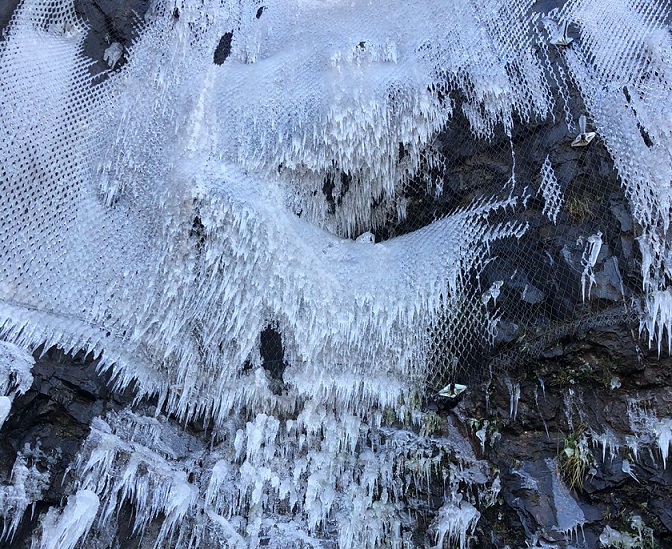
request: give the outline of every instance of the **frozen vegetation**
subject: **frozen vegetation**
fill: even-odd
[[[485,346],[496,337],[498,285],[471,290],[498,241],[520,239],[529,227],[517,216],[531,196],[515,192],[516,165],[497,196],[482,198],[413,232],[377,243],[373,234],[388,220],[405,218],[404,187],[432,157],[432,142],[460,108],[474,139],[486,141],[502,130],[512,140],[514,125],[549,119],[571,80],[580,89],[590,120],[612,156],[642,232],[638,240],[643,258],[642,328],[656,345],[672,341],[669,229],[672,169],[670,119],[672,39],[665,25],[664,2],[628,0],[574,0],[546,15],[531,11],[535,0],[381,2],[190,0],[155,0],[140,22],[138,40],[127,50],[114,41],[104,53],[110,71],[92,78],[82,49],[88,30],[69,0],[22,0],[0,45],[0,212],[0,335],[0,425],[12,412],[12,398],[30,388],[32,354],[39,346],[94,353],[118,392],[130,386],[136,394],[134,406],[96,418],[72,468],[74,476],[67,502],[42,514],[34,548],[111,547],[122,507],[133,507],[133,533],[145,533],[158,522],[146,544],[157,547],[257,547],[264,538],[273,547],[408,547],[416,518],[408,503],[435,477],[443,478],[443,504],[430,527],[437,547],[467,547],[483,510],[497,500],[498,473],[476,457],[457,427],[435,438],[429,413],[419,411],[437,319],[449,318],[447,338],[474,332]],[[10,540],[23,514],[41,496],[51,473],[31,467],[31,455],[40,448],[27,448],[17,458],[10,484],[0,487],[1,538]],[[672,419],[658,419],[632,404],[632,431],[656,445],[665,466],[672,437]],[[559,530],[576,539],[584,516],[550,463]],[[259,334],[270,325],[281,334],[286,365],[280,384],[262,367]],[[549,158],[540,166],[545,215],[554,222],[564,200]],[[599,233],[585,241],[581,292],[589,299],[602,240]],[[580,29],[580,37],[565,52],[570,76],[552,67],[547,48],[568,46],[567,24]],[[211,433],[207,443],[180,426],[199,420]],[[213,63],[213,49],[230,32],[230,50],[221,63]],[[519,413],[520,385],[510,385],[512,419]],[[331,205],[323,195],[325,180],[333,182]],[[605,448],[616,448],[610,438],[594,438]]]

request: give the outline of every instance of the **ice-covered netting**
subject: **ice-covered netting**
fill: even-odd
[[[337,169],[351,177],[350,198],[360,192],[367,200],[339,204],[339,212],[365,229],[374,202],[394,197],[403,177],[401,165],[414,159],[451,113],[450,101],[432,89],[452,81],[470,91],[463,106],[478,134],[487,135],[498,122],[509,128],[514,110],[526,116],[548,109],[548,98],[510,80],[505,69],[524,63],[515,73],[542,74],[532,57],[509,55],[503,62],[491,36],[476,33],[477,17],[467,5],[447,8],[446,18],[468,14],[463,41],[437,22],[432,40],[419,31],[431,10],[400,8],[399,21],[388,28],[375,22],[383,8],[304,3],[268,5],[261,20],[240,6],[179,4],[180,17],[158,5],[148,13],[146,29],[128,54],[127,67],[101,81],[90,78],[80,48],[86,31],[67,3],[23,2],[2,45],[3,129],[3,268],[1,289],[6,336],[29,346],[47,342],[102,351],[122,386],[137,379],[141,392],[157,392],[181,415],[225,413],[251,398],[234,383],[246,362],[257,363],[258,334],[272,321],[281,329],[289,366],[285,381],[350,405],[378,401],[385,406],[422,380],[426,333],[436,309],[452,307],[464,272],[477,268],[493,239],[522,234],[521,223],[488,224],[488,213],[517,204],[514,196],[474,205],[410,235],[376,244],[356,243],[321,230],[311,212],[328,201],[311,186]],[[224,32],[234,32],[230,57],[222,66],[212,63],[213,46]],[[390,394],[379,392],[378,362],[386,363]],[[480,51],[497,66],[471,68],[473,49]]]
[[[660,340],[671,315],[667,300],[670,161],[669,3],[575,0],[542,18],[533,1],[309,1],[158,0],[137,17],[138,39],[132,44],[111,43],[104,56],[112,69],[93,76],[92,61],[83,54],[88,25],[77,18],[72,0],[22,0],[0,45],[0,336],[25,349],[54,346],[95,352],[119,388],[134,385],[138,399],[158,396],[157,417],[201,422],[213,430],[210,450],[163,419],[152,420],[129,411],[95,421],[76,468],[78,481],[62,511],[52,510],[42,519],[42,546],[53,540],[71,547],[87,536],[104,546],[124,502],[132,503],[137,534],[164,517],[154,542],[255,546],[262,538],[307,546],[332,541],[344,547],[404,546],[414,525],[409,513],[432,517],[436,541],[465,545],[489,499],[468,488],[496,495],[492,471],[470,469],[473,458],[432,438],[433,415],[417,411],[425,389],[438,390],[468,368],[484,370],[493,346],[559,320],[574,320],[581,300],[623,304],[627,294],[621,274],[630,212],[613,201],[616,187],[598,147],[608,149],[641,230],[643,297],[649,300],[648,331]],[[445,504],[438,510],[409,503],[409,490],[425,491],[432,475],[445,480]],[[271,328],[282,343],[274,369],[269,368],[262,336]],[[414,193],[431,198],[434,210],[414,226]],[[605,222],[609,207],[620,216],[620,233]],[[21,501],[22,510],[38,497],[45,480]],[[421,435],[384,425],[422,425]],[[575,127],[580,115],[587,115],[588,129]]]
[[[403,471],[410,450],[401,446],[385,461],[386,442],[374,443],[383,413],[405,419],[413,407],[405,404],[424,383],[429,328],[437,310],[452,310],[462,299],[465,274],[479,269],[492,241],[522,235],[524,223],[490,221],[491,215],[512,210],[520,201],[508,189],[497,199],[479,201],[412,234],[380,243],[342,238],[374,227],[375,210],[396,211],[397,192],[418,164],[419,153],[451,114],[436,88],[446,80],[440,56],[455,58],[452,76],[470,84],[475,132],[486,133],[499,122],[510,124],[514,104],[497,99],[510,87],[502,66],[495,91],[489,88],[492,68],[479,75],[468,69],[469,57],[411,40],[423,24],[418,11],[403,8],[404,25],[374,25],[384,11],[308,3],[268,5],[260,21],[251,6],[180,3],[178,19],[173,6],[155,5],[147,14],[144,30],[120,71],[92,78],[81,50],[87,31],[68,2],[25,1],[18,8],[0,51],[2,194],[0,298],[4,337],[27,348],[56,345],[101,353],[119,388],[134,382],[139,396],[157,394],[161,408],[186,420],[199,416],[216,427],[216,438],[225,438],[230,415],[248,417],[246,457],[223,455],[235,474],[233,486],[214,483],[203,501],[188,481],[178,456],[146,454],[123,428],[114,441],[94,424],[100,445],[78,476],[83,486],[72,493],[63,510],[45,514],[38,544],[73,546],[93,527],[98,544],[115,532],[109,522],[125,500],[133,503],[139,533],[161,514],[166,518],[155,542],[187,538],[200,542],[203,529],[217,524],[219,543],[257,544],[260,534],[312,544],[313,537],[335,535],[343,547],[376,547],[383,538],[400,544],[401,489],[380,500],[394,485],[392,462]],[[274,390],[261,364],[258,335],[270,324],[281,333],[286,364],[282,391]],[[331,214],[326,197],[313,196],[330,176],[344,181],[346,173],[352,190]],[[230,57],[221,65],[213,63],[213,50],[223,34],[234,33]],[[466,537],[458,518],[440,526],[441,536]],[[432,472],[431,449],[418,467],[418,484]],[[448,48],[492,48],[488,38],[474,44],[447,43]],[[198,505],[209,510],[208,519],[195,519]],[[108,475],[121,475],[122,484],[107,486]],[[277,505],[294,520],[275,519]],[[296,460],[293,476],[286,478],[286,462]],[[23,509],[40,495],[36,493],[22,498]],[[456,495],[455,508],[474,506]],[[358,450],[362,444],[376,447],[375,454]],[[335,460],[344,460],[338,470],[325,469]],[[133,469],[142,461],[146,476]],[[277,458],[269,448],[285,448]]]
[[[634,219],[641,225],[641,234],[637,239],[642,257],[642,273],[647,315],[643,323],[651,343],[656,341],[659,351],[666,338],[668,350],[672,349],[672,318],[669,307],[672,275],[670,259],[670,222],[672,215],[672,38],[670,30],[670,3],[666,1],[654,2],[643,0],[616,0],[609,2],[578,0],[566,4],[558,16],[579,28],[580,40],[565,53],[567,65],[614,163],[629,199]]]

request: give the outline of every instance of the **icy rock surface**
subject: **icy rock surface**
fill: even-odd
[[[29,353],[13,344],[4,341],[0,341],[0,429],[11,412],[12,402],[15,396],[25,393],[30,387],[33,379],[30,372],[34,362],[33,358]]]
[[[409,520],[400,501],[401,495],[417,490],[437,472],[447,480],[448,500],[436,524],[437,539],[458,540],[464,547],[480,516],[475,505],[488,506],[497,495],[499,485],[486,463],[476,459],[457,430],[451,433],[453,442],[435,440],[397,429],[376,429],[351,414],[338,418],[321,406],[309,402],[297,419],[281,419],[261,413],[250,419],[231,418],[224,429],[229,435],[208,447],[198,439],[166,421],[126,411],[95,420],[74,469],[79,493],[95,494],[98,516],[91,529],[94,539],[103,540],[117,525],[119,506],[131,505],[135,512],[131,530],[142,533],[158,516],[165,517],[152,545],[250,547],[264,543],[276,547],[313,547],[331,546],[324,534],[329,532],[342,547],[378,547],[385,543],[401,548],[408,540],[400,528]],[[42,522],[42,539],[51,539],[55,527],[54,517],[47,515]],[[72,522],[74,528],[88,528],[89,515],[83,515],[75,526],[73,511],[57,524]],[[368,449],[355,450],[362,438],[366,433]]]
[[[34,508],[35,503],[40,500],[50,483],[51,479],[51,472],[49,468],[45,470],[38,466],[38,462],[45,461],[38,444],[34,449],[27,446],[18,454],[12,468],[9,483],[0,485],[0,516],[3,520],[3,528],[0,534],[0,542],[7,542],[11,541],[26,511],[30,507]]]
[[[34,544],[72,546],[92,538],[104,545],[125,502],[134,508],[133,532],[143,535],[153,521],[160,521],[154,544],[256,546],[271,539],[274,547],[336,543],[342,547],[405,546],[409,529],[408,491],[440,473],[446,482],[445,502],[434,525],[437,542],[466,546],[482,511],[497,496],[492,471],[458,446],[462,435],[451,432],[452,445],[432,439],[431,416],[420,414],[414,400],[426,381],[431,332],[438,317],[449,318],[452,334],[481,333],[483,346],[495,337],[497,295],[465,291],[471,277],[479,274],[497,240],[522,238],[527,226],[513,217],[528,197],[514,195],[515,172],[501,182],[501,195],[477,201],[412,233],[375,244],[374,232],[389,218],[405,216],[402,191],[458,105],[475,139],[490,140],[498,128],[511,138],[515,121],[548,120],[555,104],[550,82],[577,83],[595,128],[612,155],[639,225],[647,308],[644,326],[659,345],[672,322],[669,292],[670,144],[670,36],[664,25],[666,2],[575,0],[552,14],[556,30],[577,27],[581,38],[563,50],[570,76],[551,67],[540,16],[531,12],[534,1],[370,2],[155,0],[139,22],[139,38],[127,48],[109,47],[104,56],[114,70],[92,77],[83,50],[88,30],[69,0],[23,0],[0,45],[0,191],[0,322],[2,336],[20,350],[52,345],[94,353],[111,373],[117,391],[133,385],[138,399],[156,398],[155,409],[115,412],[95,420],[74,469],[76,478],[64,509],[46,512]],[[259,334],[269,326],[278,327],[287,363],[279,388],[262,367]],[[550,160],[540,165],[546,216],[554,222],[563,197]],[[602,241],[588,242],[581,265],[583,294],[589,298]],[[213,438],[209,447],[166,420],[201,421]],[[671,436],[668,422],[651,426],[665,462]],[[40,487],[17,497],[7,536]],[[24,357],[15,386],[7,382],[5,397],[30,385]],[[423,426],[422,434],[384,428],[394,422]],[[512,385],[510,417],[517,417],[520,386]],[[332,205],[323,195],[326,181],[331,182]],[[11,401],[4,399],[0,413],[11,414]],[[526,289],[530,303],[543,298]],[[569,530],[581,520],[562,522]]]

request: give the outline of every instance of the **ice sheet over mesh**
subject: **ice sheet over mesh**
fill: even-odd
[[[670,2],[652,2],[616,0],[607,4],[589,1],[570,2],[565,7],[562,15],[579,27],[582,40],[566,54],[567,64],[612,158],[631,205],[633,217],[641,226],[641,234],[637,239],[642,258],[643,287],[647,295],[645,326],[651,343],[656,339],[659,349],[663,341],[663,330],[667,331],[668,351],[670,347],[670,317],[659,313],[658,301],[666,301],[670,277],[669,254],[669,232],[672,209],[670,190],[672,182],[672,135],[670,130],[672,86],[670,63],[672,59],[672,39],[669,28]]]
[[[374,546],[386,536],[400,542],[404,497],[390,472],[398,459],[424,475],[436,444],[405,439],[388,455],[395,432],[379,433],[384,414],[402,421],[420,392],[432,394],[448,383],[470,381],[486,370],[540,352],[548,342],[583,326],[611,322],[640,298],[649,303],[648,330],[661,340],[670,317],[667,304],[670,156],[668,3],[576,0],[549,14],[535,13],[535,2],[319,2],[155,1],[139,21],[138,41],[125,44],[113,70],[96,75],[83,45],[89,31],[68,1],[25,0],[16,13],[0,51],[0,315],[3,336],[28,349],[41,344],[95,350],[121,387],[134,381],[139,395],[158,394],[160,409],[186,420],[201,417],[215,426],[219,440],[238,440],[237,453],[196,467],[162,449],[159,469],[144,476],[145,499],[122,494],[133,488],[120,484],[113,500],[101,480],[111,471],[135,473],[124,461],[156,441],[134,446],[126,424],[98,422],[85,451],[95,454],[65,510],[43,522],[53,530],[67,524],[79,504],[96,498],[106,517],[124,497],[143,509],[139,531],[161,512],[170,517],[156,542],[175,534],[202,541],[198,529],[215,522],[223,540],[244,545],[265,532],[292,528],[274,539],[338,538],[344,547]],[[177,482],[172,497],[159,480],[177,470],[182,477],[195,470],[211,478],[207,494],[194,495]],[[280,460],[276,446],[301,463],[287,510],[285,485],[276,483]],[[453,476],[443,514],[481,505]],[[581,114],[598,137],[581,149],[573,147]],[[551,45],[549,17],[557,27],[568,21],[572,45]],[[370,528],[329,530],[335,518],[365,516]],[[85,515],[68,537],[85,536],[92,522]],[[225,486],[217,478],[226,465],[239,478]],[[456,524],[436,528],[463,539],[472,522],[458,532]],[[243,513],[264,500],[249,522],[226,513]],[[345,459],[338,474],[322,474],[334,459]],[[189,514],[200,504],[209,519]],[[278,520],[276,502],[291,521]],[[327,495],[352,494],[351,503]]]
[[[459,85],[471,90],[462,105],[475,133],[487,136],[498,123],[510,128],[513,109],[528,115],[548,109],[546,94],[516,93],[505,68],[521,64],[541,80],[541,70],[532,57],[519,59],[506,49],[508,59],[499,62],[492,42],[466,28],[461,39],[438,23],[426,28],[427,10],[401,8],[398,23],[373,25],[385,12],[377,8],[305,3],[269,6],[262,20],[252,21],[236,6],[200,10],[185,2],[178,22],[159,5],[149,12],[146,30],[130,51],[127,69],[101,82],[89,78],[80,51],[84,29],[69,21],[73,13],[42,15],[40,2],[27,2],[17,14],[2,53],[8,123],[3,129],[8,170],[3,198],[26,226],[18,237],[8,215],[3,226],[7,269],[3,289],[8,331],[27,342],[44,336],[44,325],[29,312],[16,316],[16,306],[49,315],[47,332],[68,332],[78,321],[100,330],[97,340],[88,334],[72,345],[101,345],[105,339],[122,340],[129,356],[135,352],[158,372],[143,380],[145,391],[165,391],[167,384],[180,383],[184,388],[168,397],[181,413],[212,405],[214,395],[195,405],[203,370],[212,373],[223,391],[256,348],[258,335],[271,320],[280,326],[290,366],[323,372],[371,374],[371,360],[384,358],[399,379],[421,379],[427,326],[435,310],[457,296],[459,278],[482,258],[491,239],[520,233],[522,225],[487,227],[488,211],[516,203],[514,197],[481,205],[437,222],[415,234],[369,246],[333,237],[312,223],[331,224],[310,214],[328,202],[317,189],[332,172],[347,173],[351,185],[338,204],[340,214],[361,228],[373,228],[372,203],[396,199],[404,181],[414,170],[420,152],[452,112],[446,86]],[[222,66],[212,63],[212,44],[233,28],[232,53]],[[491,52],[492,70],[472,70],[472,49]],[[42,69],[52,72],[53,85],[22,96],[11,90],[37,88]],[[137,376],[108,345],[107,361],[118,361],[123,382]],[[452,6],[444,16],[463,14],[473,31],[479,23],[467,6]],[[11,145],[16,139],[30,142],[18,150]],[[310,25],[318,19],[332,24]]]

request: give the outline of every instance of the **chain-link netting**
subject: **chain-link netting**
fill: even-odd
[[[482,198],[511,194],[523,197],[524,204],[513,216],[509,211],[498,220],[516,218],[528,226],[523,236],[494,243],[487,260],[473,268],[460,291],[460,304],[439,313],[431,326],[427,373],[429,388],[436,391],[448,383],[476,381],[490,374],[492,370],[533,358],[553,341],[590,328],[616,322],[636,323],[645,311],[641,256],[637,240],[643,232],[632,216],[631,207],[609,151],[596,128],[564,56],[581,29],[579,23],[567,24],[567,44],[557,43],[559,12],[535,19],[533,46],[544,64],[544,74],[553,103],[552,113],[526,121],[517,119],[511,130],[500,127],[486,137],[476,135],[466,114],[464,92],[443,85],[431,89],[442,104],[450,105],[453,116],[420,154],[416,173],[404,182],[392,208],[370,203],[374,215],[349,233],[354,236],[369,229],[376,243],[420,229]],[[337,171],[324,177],[319,194],[323,195],[328,215],[337,216],[355,183],[349,172]],[[394,156],[400,165],[408,154],[401,141]],[[640,127],[641,139],[648,148],[651,144],[649,135]],[[281,363],[283,354],[280,338],[274,352]],[[625,84],[622,92],[625,103],[631,101]],[[587,127],[579,127],[582,116]],[[578,139],[583,132],[590,138]]]
[[[258,545],[261,536],[281,547],[330,541],[344,547],[404,546],[412,529],[406,493],[438,473],[444,455],[460,465],[442,467],[445,506],[417,515],[438,522],[437,537],[463,541],[480,516],[476,507],[496,497],[495,482],[454,433],[440,443],[411,429],[425,396],[453,395],[490,375],[535,358],[553,342],[596,325],[638,321],[652,344],[672,337],[670,224],[672,49],[666,0],[571,0],[557,7],[532,0],[381,2],[189,0],[130,1],[112,17],[106,3],[65,0],[23,0],[0,41],[0,336],[25,349],[54,346],[94,353],[110,372],[115,391],[133,385],[137,405],[96,419],[74,467],[78,481],[63,513],[51,509],[42,522],[48,538],[71,514],[80,517],[59,542],[92,534],[100,542],[121,501],[132,502],[139,532],[163,515],[155,543]],[[198,421],[211,429],[209,443],[176,427]]]

